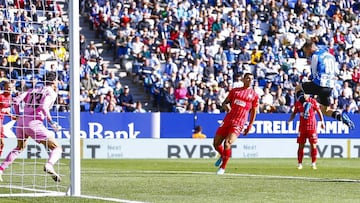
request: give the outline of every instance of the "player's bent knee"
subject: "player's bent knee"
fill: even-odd
[[[221,144],[223,141],[222,137],[221,137],[217,135],[216,135],[213,141],[213,146],[216,150],[220,144],[221,146]]]
[[[19,144],[16,148],[16,150],[21,151],[22,151],[26,148],[25,147],[24,145],[19,146]]]
[[[229,147],[230,149],[233,142],[232,140],[228,139],[227,140],[226,139],[224,143],[225,147],[226,148],[228,149]]]
[[[51,142],[48,143],[48,148],[52,150],[56,148],[60,147],[57,143]]]
[[[18,143],[16,148],[21,151],[23,151],[25,149],[26,145],[26,143]]]
[[[49,139],[45,141],[40,141],[41,145],[42,144],[47,148],[52,150],[60,146],[59,145],[56,141],[57,140]]]

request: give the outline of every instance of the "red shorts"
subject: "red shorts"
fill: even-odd
[[[223,124],[217,129],[216,134],[217,135],[218,135],[222,137],[226,137],[231,134],[236,134],[238,137],[242,131],[243,127],[242,126],[230,125],[223,125]]]
[[[311,132],[312,131],[308,132],[301,132],[298,134],[297,141],[298,144],[305,144],[307,139],[309,140],[310,144],[317,144],[318,142],[318,137],[316,132]]]

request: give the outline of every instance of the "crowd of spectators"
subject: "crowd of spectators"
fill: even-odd
[[[212,1],[190,0],[162,1],[121,1],[112,0],[99,1],[85,1],[82,12],[89,16],[89,26],[99,38],[106,40],[114,54],[114,59],[119,61],[123,68],[130,68],[135,82],[140,82],[144,87],[145,94],[149,96],[151,104],[161,111],[172,112],[199,112],[218,113],[222,112],[220,105],[230,89],[241,86],[241,79],[244,72],[252,72],[256,79],[254,87],[260,96],[260,112],[290,112],[295,101],[294,89],[297,84],[310,78],[310,71],[301,48],[307,39],[316,40],[319,46],[327,49],[336,57],[340,70],[337,87],[333,93],[333,107],[354,113],[359,111],[360,76],[359,71],[360,36],[359,3],[351,0],[330,1],[326,0],[266,0]],[[134,111],[134,104],[129,108],[127,101],[123,111]],[[116,105],[121,105],[121,98]]]
[[[114,59],[124,69],[129,69],[135,83],[143,84],[144,94],[148,95],[150,104],[159,111],[187,113],[198,112],[219,113],[223,111],[220,105],[231,88],[242,86],[241,77],[246,72],[252,72],[256,79],[254,87],[260,97],[260,105],[259,112],[290,112],[295,101],[294,89],[297,84],[309,79],[310,71],[301,48],[307,39],[316,40],[318,45],[327,49],[336,57],[340,70],[337,86],[333,92],[332,106],[352,113],[358,113],[360,104],[360,20],[359,16],[360,4],[353,0],[222,0],[178,0],[168,1],[138,0],[80,0],[80,13],[87,18],[87,24],[97,38],[104,40]],[[1,45],[6,41],[8,45],[2,45],[2,67],[7,78],[16,81],[16,87],[31,86],[45,71],[58,71],[60,80],[59,90],[66,95],[69,84],[67,41],[68,25],[55,1],[37,1],[33,4],[28,4],[24,1],[15,1],[13,13],[9,12],[8,5],[2,7]],[[114,72],[108,69],[94,43],[88,42],[84,35],[80,35],[81,110],[93,112],[145,112],[141,102],[134,101],[129,86],[123,85]],[[48,60],[41,60],[46,53],[56,59],[56,63],[49,64]],[[34,28],[27,27],[27,21],[36,21],[38,25]],[[44,20],[35,19],[33,15],[45,10],[42,16]],[[66,104],[69,99],[65,96],[61,96],[58,102]],[[25,2],[24,7],[17,8],[15,2]],[[19,70],[19,78],[14,77],[13,70]],[[17,52],[21,61],[13,59]],[[29,41],[28,37],[38,39]],[[31,74],[35,70],[38,74]]]
[[[68,42],[69,27],[67,18],[62,8],[63,4],[58,4],[59,1],[45,0],[38,0],[34,1],[24,0],[15,0],[11,1],[5,0],[0,0],[0,89],[3,89],[3,81],[10,81],[12,85],[12,92],[14,96],[30,88],[43,85],[46,78],[44,78],[46,72],[51,71],[57,71],[59,80],[59,96],[54,110],[69,111],[68,100],[69,70],[68,55]]]

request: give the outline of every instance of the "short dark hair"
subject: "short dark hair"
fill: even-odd
[[[57,79],[57,75],[56,72],[52,71],[47,72],[44,76],[43,79],[43,81],[47,84],[52,84],[54,80],[55,81]]]
[[[10,81],[6,80],[5,79],[2,83],[3,88],[4,87],[10,84]]]
[[[202,127],[200,125],[196,125],[198,126],[195,126],[194,131],[196,133],[202,131]]]
[[[249,75],[254,75],[252,73],[248,72],[244,74],[244,78],[245,78]]]

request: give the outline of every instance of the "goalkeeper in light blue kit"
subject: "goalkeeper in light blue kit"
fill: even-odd
[[[52,132],[48,130],[44,124],[45,118],[49,124],[50,124],[54,131],[58,131],[60,127],[57,123],[53,121],[50,112],[57,97],[57,77],[55,72],[49,72],[44,77],[44,82],[45,86],[31,89],[15,98],[14,99],[14,108],[16,113],[19,117],[17,121],[16,135],[18,140],[17,145],[7,156],[0,166],[0,181],[2,181],[2,175],[4,170],[11,164],[12,164],[19,154],[23,151],[26,146],[27,140],[30,137],[38,143],[43,144],[46,148],[51,150],[48,160],[44,167],[44,171],[52,176],[53,180],[60,183],[61,178],[54,170],[53,166],[60,158],[63,150],[54,137]],[[23,112],[20,116],[20,114],[20,105],[24,102]]]
[[[321,111],[324,115],[330,117],[334,118],[339,121],[341,121],[349,127],[350,130],[355,128],[354,122],[346,115],[335,109],[330,109],[332,91],[335,86],[336,81],[338,77],[336,77],[339,72],[339,68],[334,56],[330,54],[327,50],[319,49],[316,44],[312,41],[308,41],[304,44],[303,49],[305,55],[311,59],[311,74],[312,80],[301,84],[296,87],[296,94],[297,98],[304,106],[304,118],[308,117],[311,104],[306,101],[306,95],[317,95],[319,100]]]

